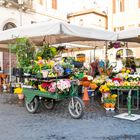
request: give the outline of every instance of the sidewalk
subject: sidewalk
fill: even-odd
[[[0,96],[0,103],[4,103],[13,104],[17,104],[18,102],[18,100],[17,95],[8,93],[2,93],[1,91]]]

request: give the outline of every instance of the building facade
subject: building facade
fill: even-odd
[[[67,21],[66,16],[63,14],[58,13],[57,0],[45,0],[47,1],[41,0],[0,0],[0,14],[1,12],[3,16],[0,17],[0,31],[6,30],[12,28],[14,28],[20,26],[26,26],[34,23],[47,21],[54,20]],[[1,69],[4,73],[8,73],[9,71],[9,51],[5,45],[1,44],[0,45],[0,71]],[[12,65],[13,67],[16,66],[16,59],[15,55],[12,55]]]
[[[113,24],[112,26],[114,31],[118,31],[130,28],[139,27],[140,27],[140,0],[112,0],[112,22],[113,20],[112,24]]]
[[[107,14],[99,10],[95,9],[86,9],[88,10],[84,10],[69,14],[68,14],[67,18],[69,23],[70,23],[82,26],[84,27],[97,28],[107,29],[108,27],[108,21]]]

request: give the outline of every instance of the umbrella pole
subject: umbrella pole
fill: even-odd
[[[108,58],[107,53],[108,49],[107,45],[108,47],[108,42],[106,40],[105,45],[105,72],[107,69],[107,64]]]
[[[11,47],[9,47],[9,78],[11,84]]]

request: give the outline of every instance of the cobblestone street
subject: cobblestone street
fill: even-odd
[[[102,107],[96,103],[85,109],[85,113],[82,119],[76,120],[71,118],[68,112],[67,105],[67,100],[60,102],[58,102],[54,109],[50,111],[48,110],[46,111],[42,106],[36,114],[31,114],[26,111],[25,107],[21,107],[17,104],[0,102],[0,124],[1,140],[32,140],[30,139],[37,140],[92,140],[140,140],[140,119],[134,122],[113,118],[114,113],[106,113]]]

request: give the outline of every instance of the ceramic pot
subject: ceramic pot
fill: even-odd
[[[19,100],[23,100],[24,98],[24,94],[18,94],[18,96]]]
[[[43,70],[41,71],[42,73],[43,78],[47,78],[48,74],[48,70]]]

